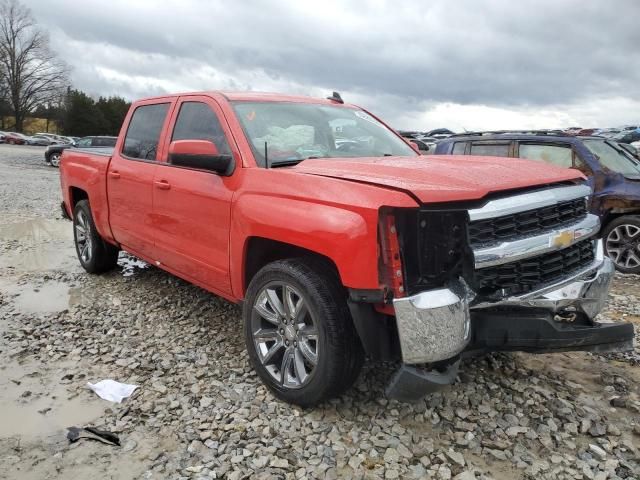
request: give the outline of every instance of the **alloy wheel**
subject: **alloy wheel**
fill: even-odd
[[[50,161],[51,165],[55,167],[59,167],[60,161],[60,154],[55,153],[50,156]]]
[[[75,241],[78,254],[82,262],[86,264],[91,260],[92,252],[92,241],[89,221],[86,214],[81,210],[76,213],[75,232]]]
[[[609,256],[616,266],[627,269],[635,268],[640,266],[640,227],[630,224],[624,224],[616,227],[609,233],[606,239],[606,249]]]
[[[253,306],[251,322],[251,334],[259,360],[272,377],[282,388],[297,389],[308,383],[312,377],[318,362],[319,348],[317,324],[306,300],[291,284],[281,281],[268,283],[259,293]]]

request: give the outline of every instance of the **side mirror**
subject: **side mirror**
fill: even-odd
[[[168,157],[171,164],[184,167],[203,170],[212,171],[224,176],[230,175],[233,170],[233,159],[232,155],[220,154],[217,147],[213,142],[204,140],[179,140],[171,142],[169,148]]]
[[[409,145],[418,153],[420,154],[422,153],[420,150],[419,146],[416,142],[412,141],[408,141]]]

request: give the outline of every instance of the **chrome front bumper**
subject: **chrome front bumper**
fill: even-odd
[[[463,351],[469,343],[472,317],[472,312],[495,307],[526,307],[544,310],[554,314],[560,313],[564,314],[581,313],[592,319],[604,308],[614,270],[612,262],[604,256],[601,240],[597,240],[596,259],[589,267],[562,281],[526,295],[509,297],[493,302],[480,302],[474,303],[475,293],[469,289],[462,280],[447,288],[427,291],[408,297],[395,299],[394,305],[403,361],[407,364],[431,363],[450,359]]]

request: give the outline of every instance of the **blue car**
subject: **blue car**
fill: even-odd
[[[588,179],[588,184],[595,190],[589,211],[600,216],[602,224],[602,235],[606,252],[620,272],[640,274],[640,162],[616,141],[599,136],[569,136],[558,132],[538,131],[534,132],[478,132],[452,136],[437,143],[434,153],[442,155],[481,155],[522,158],[546,162],[564,167],[579,169]]]

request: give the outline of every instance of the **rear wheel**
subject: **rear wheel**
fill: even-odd
[[[119,250],[114,246],[104,241],[98,233],[93,220],[88,200],[81,200],[75,206],[73,219],[74,235],[74,241],[78,258],[83,268],[89,273],[102,273],[114,268],[117,264]]]
[[[337,276],[325,263],[306,259],[290,259],[273,262],[259,271],[251,282],[248,289],[243,312],[246,344],[252,365],[268,388],[280,399],[303,406],[312,406],[326,399],[339,395],[354,383],[362,366],[364,354],[353,325],[346,301],[346,296]]]
[[[606,253],[613,262],[617,270],[624,273],[640,274],[640,217],[634,216],[624,216],[616,219],[609,223],[603,231],[603,235]]]

